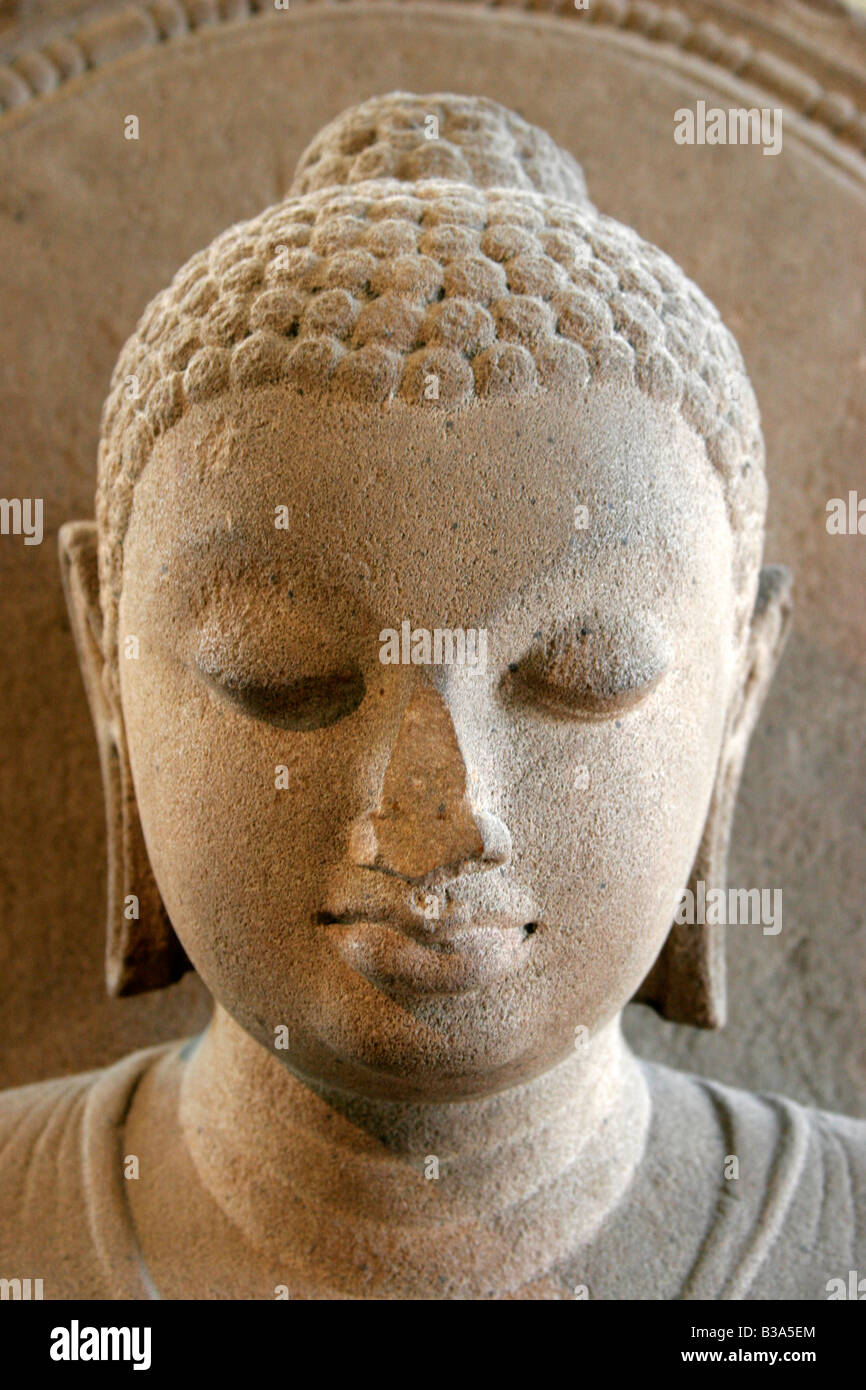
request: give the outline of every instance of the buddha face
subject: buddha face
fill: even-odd
[[[138,484],[125,548],[119,643],[122,707],[141,821],[157,882],[175,929],[207,987],[239,1024],[299,1075],[382,1097],[446,1099],[489,1093],[545,1071],[611,1020],[635,992],[662,946],[701,838],[740,666],[734,636],[733,545],[721,487],[699,440],[680,417],[636,390],[594,386],[578,399],[474,406],[462,412],[399,406],[376,415],[337,399],[300,397],[278,386],[192,408],[159,442]],[[458,633],[484,635],[486,662],[459,661]],[[398,652],[384,635],[405,625],[420,637]]]

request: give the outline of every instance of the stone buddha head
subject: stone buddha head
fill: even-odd
[[[688,881],[722,882],[739,770],[783,640],[790,606],[785,572],[761,566],[766,489],[758,410],[738,348],[713,306],[666,255],[592,206],[578,165],[545,134],[486,98],[392,94],[347,111],[316,136],[282,202],[215,238],[150,305],[119,359],[102,422],[96,521],[64,527],[61,544],[69,604],[100,745],[109,825],[108,982],[119,995],[165,986],[193,967],[226,1013],[300,1077],[383,1097],[457,1099],[494,1092],[547,1071],[637,996],[676,1021],[712,1027],[724,1021],[724,965],[719,927],[672,924]]]

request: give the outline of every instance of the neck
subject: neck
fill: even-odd
[[[555,1280],[554,1267],[590,1240],[627,1188],[642,1154],[649,1121],[649,1098],[639,1066],[623,1041],[618,1016],[581,1050],[534,1080],[485,1098],[433,1104],[373,1099],[303,1083],[217,1007],[213,1021],[185,1069],[179,1102],[182,1133],[201,1182],[250,1245],[292,1267],[294,1280],[375,1298],[380,1282],[391,1297],[450,1296],[478,1297],[495,1284],[500,1291]]]

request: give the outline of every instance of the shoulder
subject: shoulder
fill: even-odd
[[[118,1287],[127,1289],[126,1297],[146,1297],[126,1205],[123,1172],[123,1125],[136,1089],[148,1069],[176,1044],[142,1050],[103,1070],[35,1084],[0,1093],[0,1278],[41,1280],[45,1299],[118,1297]]]
[[[752,1093],[651,1065],[646,1071],[661,1125],[671,1143],[687,1144],[690,1125],[701,1157],[701,1178],[715,1195],[713,1221],[689,1279],[687,1297],[827,1299],[840,1279],[848,1283],[850,1271],[866,1270],[866,1121],[806,1107],[778,1095]]]

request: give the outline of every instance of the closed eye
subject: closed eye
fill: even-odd
[[[276,684],[260,684],[227,672],[218,673],[200,668],[201,673],[217,695],[227,700],[250,717],[286,730],[307,731],[328,727],[351,714],[360,706],[365,694],[365,682],[360,670],[348,670]]]
[[[664,675],[668,665],[666,646],[651,625],[636,624],[622,620],[602,625],[594,619],[559,624],[547,635],[539,633],[522,659],[510,665],[507,679],[509,696],[520,703],[537,704],[551,712],[573,717],[598,718],[613,716],[638,705],[653,691]]]

